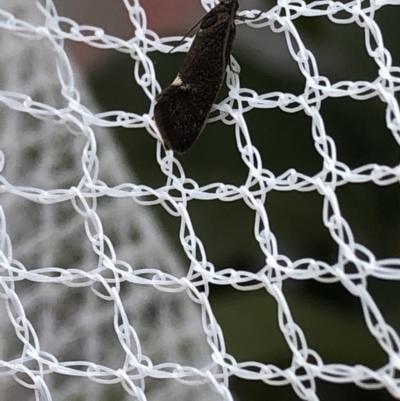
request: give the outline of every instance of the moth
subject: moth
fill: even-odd
[[[206,121],[220,89],[225,76],[227,67],[230,62],[230,57],[236,32],[235,19],[243,19],[236,15],[238,8],[238,0],[221,0],[219,4],[209,11],[202,20],[200,27],[177,75],[174,81],[160,93],[156,100],[154,112],[155,121],[166,149],[179,153],[185,153],[197,139],[204,128]]]

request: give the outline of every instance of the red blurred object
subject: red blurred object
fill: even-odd
[[[91,25],[101,27],[109,34],[128,39],[134,35],[134,28],[131,22],[126,8],[122,0],[70,0],[67,2],[63,0],[56,0],[56,4],[58,9],[59,14],[71,18],[80,24]],[[167,35],[182,34],[188,31],[201,17],[205,13],[201,5],[199,0],[142,0],[140,4],[146,12],[148,28],[154,31],[161,36]],[[114,52],[94,48],[83,43],[73,42],[68,44],[68,48],[73,52],[75,57],[79,63],[84,69],[91,70],[95,69],[102,65],[107,58],[111,56]]]

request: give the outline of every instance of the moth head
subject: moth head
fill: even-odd
[[[215,7],[218,7],[219,5],[226,6],[230,6],[228,7],[235,6],[235,8],[238,8],[238,1],[236,0],[220,0],[219,4]]]
[[[200,26],[200,30],[210,28],[218,24],[223,23],[230,20],[234,22],[234,17],[238,8],[238,4],[237,0],[221,0],[214,8],[210,10],[208,14],[204,17]]]

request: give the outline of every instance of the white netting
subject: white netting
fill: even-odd
[[[279,92],[261,93],[241,87],[240,75],[228,72],[229,97],[217,106],[217,118],[234,127],[238,151],[249,173],[241,185],[213,182],[203,187],[186,174],[181,163],[157,143],[152,106],[143,116],[127,110],[98,113],[82,79],[64,49],[64,40],[83,42],[90,46],[129,53],[135,62],[134,78],[151,102],[161,90],[150,55],[154,50],[169,52],[173,38],[160,38],[146,27],[146,15],[139,1],[123,0],[136,35],[128,42],[92,26],[81,26],[72,20],[58,15],[53,1],[0,0],[1,168],[0,261],[0,390],[4,399],[69,400],[143,399],[162,400],[233,400],[228,380],[233,376],[277,386],[290,385],[302,400],[319,400],[316,379],[333,383],[354,383],[365,389],[383,388],[399,399],[400,340],[397,332],[389,325],[367,288],[367,279],[400,280],[400,258],[376,259],[372,251],[360,244],[341,212],[336,189],[346,184],[372,183],[383,187],[399,183],[400,166],[365,164],[353,169],[338,159],[334,141],[325,129],[319,108],[325,99],[345,97],[361,100],[377,97],[386,107],[385,124],[395,140],[400,145],[400,113],[396,93],[400,91],[400,68],[393,66],[374,12],[385,5],[400,5],[400,1],[341,2],[321,1],[310,3],[281,1],[249,25],[285,33],[286,43],[304,78],[304,92],[300,95]],[[368,329],[387,356],[387,362],[375,369],[359,364],[326,363],[308,343],[301,327],[294,320],[282,287],[287,279],[338,282],[360,302]],[[237,362],[225,345],[224,336],[209,301],[209,286],[213,284],[248,291],[264,288],[277,302],[279,326],[293,357],[285,368],[253,361]],[[254,237],[265,257],[265,264],[254,272],[215,268],[197,234],[187,206],[194,200],[245,203],[254,213]],[[316,191],[323,199],[322,220],[338,250],[334,264],[308,258],[293,260],[279,252],[278,243],[270,228],[265,202],[270,191]],[[318,174],[308,176],[288,167],[286,172],[276,177],[263,163],[246,124],[246,114],[253,109],[277,109],[291,113],[299,111],[310,117],[312,138],[322,166]],[[375,79],[370,81],[343,81],[332,83],[318,72],[317,60],[305,46],[293,22],[300,16],[320,16],[339,24],[356,24],[364,30],[366,51],[379,69]],[[142,186],[128,170],[108,128],[129,126],[134,136],[136,128],[145,128],[154,138],[156,157],[147,163],[158,163],[166,182],[161,187]],[[161,205],[181,222],[180,241],[190,263],[186,267],[176,258],[151,213],[152,205]],[[186,51],[191,43],[189,38],[177,51]],[[203,0],[209,10],[216,2]]]

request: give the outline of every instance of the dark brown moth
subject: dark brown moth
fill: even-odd
[[[180,153],[186,152],[198,138],[204,127],[213,104],[221,87],[228,66],[236,31],[235,21],[238,4],[238,0],[221,0],[219,4],[215,7],[203,18],[199,30],[176,78],[169,86],[165,88],[157,98],[154,113],[155,121],[161,135],[165,148]]]

